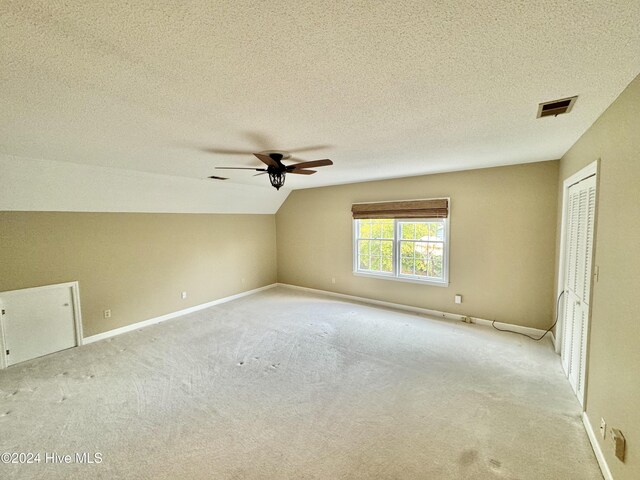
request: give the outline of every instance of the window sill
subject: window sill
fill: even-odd
[[[442,282],[423,280],[409,278],[403,277],[398,277],[390,275],[366,273],[355,271],[353,273],[354,276],[394,281],[396,282],[411,283],[429,286],[445,287],[449,287],[449,281]]]

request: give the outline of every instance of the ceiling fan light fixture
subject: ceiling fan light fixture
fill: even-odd
[[[284,185],[285,179],[285,175],[286,175],[284,171],[280,171],[269,169],[268,173],[271,185],[278,190]]]

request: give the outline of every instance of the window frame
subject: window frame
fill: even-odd
[[[382,272],[373,272],[359,269],[358,248],[358,225],[359,219],[352,219],[352,233],[353,240],[352,244],[353,274],[357,276],[382,279],[402,282],[443,287],[449,287],[449,263],[450,241],[450,224],[448,216],[447,218],[394,218],[394,234],[392,250],[393,254],[392,259],[393,271],[388,273]],[[443,280],[438,280],[431,277],[424,278],[415,275],[403,274],[399,271],[401,262],[399,258],[401,254],[400,244],[401,240],[401,223],[416,223],[420,222],[442,222],[444,226],[444,238],[442,242],[443,248]]]

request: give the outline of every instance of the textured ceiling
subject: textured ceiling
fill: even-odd
[[[217,173],[214,165],[259,166],[251,155],[208,154],[207,149],[240,149],[254,151],[324,145],[330,147],[298,154],[303,159],[332,158],[336,164],[312,176],[288,176],[286,188],[298,188],[559,158],[640,71],[640,1],[409,1],[188,1],[0,1],[0,153],[198,178]],[[574,111],[565,117],[535,119],[538,102],[579,94]],[[266,177],[253,178],[251,171],[226,172],[233,182],[265,184]]]

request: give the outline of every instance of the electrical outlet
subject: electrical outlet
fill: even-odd
[[[109,309],[105,309],[103,313],[103,317],[106,319],[107,318],[111,318],[111,310]]]
[[[188,292],[184,291],[182,292],[181,293],[181,299],[186,299],[187,297],[187,293]]]
[[[455,304],[461,304],[462,302],[462,295],[456,294],[454,298]]]
[[[336,281],[335,277],[332,277],[331,279],[331,283],[334,284],[336,283]]]
[[[621,431],[615,428],[611,428],[611,440],[613,444],[615,457],[616,456],[620,461],[624,462],[625,456],[625,439]]]
[[[246,282],[246,280],[247,279],[243,278],[241,280],[242,285],[245,286]]]
[[[601,418],[600,429],[600,433],[602,438],[605,439],[606,437],[606,422],[604,418]]]

